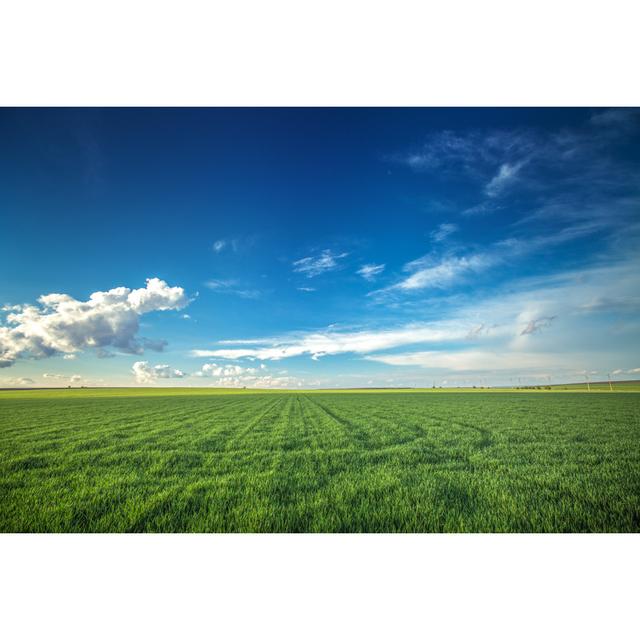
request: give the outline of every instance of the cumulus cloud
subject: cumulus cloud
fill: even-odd
[[[78,374],[69,375],[63,374],[49,373],[45,373],[41,376],[46,379],[61,380],[69,381],[73,383],[77,383],[83,380],[82,376]]]
[[[189,375],[178,369],[172,369],[168,364],[163,364],[152,366],[146,361],[138,361],[133,364],[132,371],[138,383],[151,383],[155,382],[159,379],[179,378],[183,378]]]
[[[201,378],[212,378],[212,386],[227,387],[278,388],[288,388],[296,386],[302,386],[303,380],[286,374],[286,372],[280,372],[280,375],[273,375],[267,372],[267,367],[263,363],[258,367],[244,367],[237,365],[220,365],[212,363],[207,363],[194,375]]]
[[[334,253],[329,249],[325,249],[320,254],[313,256],[305,257],[293,262],[293,268],[294,272],[302,273],[309,278],[315,277],[329,271],[336,270],[340,265],[338,261],[347,256],[349,253]]]
[[[60,354],[73,355],[87,348],[102,349],[112,347],[128,353],[142,353],[146,347],[160,351],[167,342],[137,338],[140,316],[148,312],[181,309],[190,302],[182,287],[171,287],[164,281],[157,278],[149,278],[144,288],[134,289],[118,287],[105,292],[101,291],[92,293],[87,301],[80,301],[66,294],[54,293],[42,296],[38,299],[39,305],[22,305],[7,315],[7,326],[0,326],[0,367],[11,366],[19,358],[44,358]]]
[[[217,240],[213,243],[212,248],[214,252],[219,253],[227,246],[227,242],[223,239],[218,239],[220,240]]]
[[[181,287],[169,287],[166,282],[157,278],[151,278],[146,280],[146,287],[132,290],[124,288],[115,289],[105,295],[100,292],[92,294],[91,298],[105,296],[112,292],[126,293],[126,299],[132,310],[139,314],[147,313],[151,311],[181,309],[187,305],[189,301],[184,291]]]
[[[236,376],[241,374],[244,372],[253,373],[257,372],[255,368],[248,368],[246,369],[238,365],[227,365],[221,366],[214,364],[208,363],[203,365],[200,371],[193,375],[200,377],[223,377]]]
[[[366,280],[370,281],[374,280],[376,276],[383,272],[385,268],[385,264],[365,264],[356,272],[360,275]]]
[[[143,350],[149,350],[158,352],[162,352],[169,343],[165,340],[161,339],[157,340],[148,339],[143,337],[140,341]]]

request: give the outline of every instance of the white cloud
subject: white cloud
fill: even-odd
[[[497,265],[566,243],[603,230],[604,221],[591,220],[583,223],[569,225],[548,236],[541,235],[523,238],[511,237],[493,244],[484,251],[463,256],[449,255],[442,257],[427,255],[407,263],[404,268],[410,275],[399,282],[383,289],[372,291],[369,296],[383,296],[395,292],[409,292],[426,289],[445,289]]]
[[[554,354],[517,352],[496,352],[476,350],[464,351],[425,351],[409,353],[370,355],[364,359],[397,366],[417,366],[430,369],[442,369],[455,372],[500,371],[527,371],[555,367],[563,362]]]
[[[330,249],[325,249],[319,255],[302,258],[292,263],[294,272],[302,273],[309,278],[315,277],[323,273],[337,269],[340,265],[338,261],[348,255],[348,253],[335,254]]]
[[[503,131],[495,130],[488,132],[475,131],[466,132],[441,131],[428,136],[421,149],[408,153],[392,155],[387,159],[407,166],[414,171],[419,172],[437,171],[440,176],[444,175],[464,173],[476,178],[483,176],[488,166],[495,166],[499,163],[514,162],[514,158],[521,158],[530,155],[541,143],[531,132],[521,131]]]
[[[608,196],[612,196],[622,188],[637,193],[638,171],[632,160],[610,152],[610,148],[626,135],[629,139],[637,133],[640,120],[637,109],[610,109],[597,112],[589,121],[587,113],[572,126],[558,130],[524,129],[481,129],[458,131],[440,131],[427,136],[423,144],[410,152],[390,155],[386,159],[406,166],[415,172],[430,172],[440,180],[466,178],[481,187],[489,199],[489,207],[484,204],[466,209],[466,215],[485,213],[493,208],[493,202],[508,188],[519,182],[518,186],[547,198],[554,187],[559,186],[571,198],[573,188],[577,188],[580,194],[579,205],[599,199],[606,204]]]
[[[524,166],[524,162],[520,162],[512,164],[507,162],[501,165],[497,173],[489,182],[485,187],[485,191],[488,196],[493,198],[498,196],[505,190],[507,186],[515,180],[520,169]]]
[[[469,326],[435,325],[430,326],[418,325],[408,325],[395,330],[343,332],[329,331],[262,340],[258,341],[269,346],[254,347],[242,346],[230,349],[194,350],[191,355],[197,357],[212,357],[228,359],[251,358],[262,360],[275,360],[304,355],[308,355],[315,359],[327,355],[333,355],[341,353],[367,353],[409,344],[432,342],[440,342],[456,339],[464,339],[469,330]],[[255,341],[240,342],[251,346]]]
[[[208,288],[214,290],[223,289],[227,289],[237,284],[235,280],[230,280],[212,279],[205,282],[204,285]]]
[[[16,387],[32,385],[36,383],[32,378],[26,377],[13,377],[11,378],[4,378],[0,379],[0,386]]]
[[[214,379],[213,386],[222,387],[232,387],[239,388],[243,387],[260,388],[288,388],[296,386],[302,386],[303,380],[287,375],[273,375],[265,372],[267,368],[263,363],[258,367],[242,367],[238,365],[219,365],[207,362],[194,376],[202,378],[210,378]]]
[[[53,379],[54,380],[59,380],[68,381],[72,383],[79,383],[84,379],[81,375],[77,374],[70,375],[51,373],[43,373],[42,377],[49,380]]]
[[[611,127],[622,131],[623,133],[635,126],[640,119],[637,109],[629,108],[609,108],[594,114],[590,119],[590,124],[599,127]]]
[[[360,275],[365,279],[369,281],[374,280],[376,276],[383,272],[385,268],[385,264],[365,264],[356,272]]]
[[[249,250],[257,241],[257,236],[242,236],[238,237],[218,238],[212,245],[212,250],[216,253],[220,253],[224,251],[230,251],[237,253],[243,250]]]
[[[168,364],[163,364],[152,366],[146,361],[138,361],[133,364],[132,371],[138,383],[151,383],[155,382],[159,379],[178,378],[183,378],[189,375],[178,369],[172,369]]]
[[[442,223],[435,230],[431,232],[430,237],[435,242],[442,242],[451,235],[456,232],[459,228],[458,224],[452,223]]]
[[[415,270],[410,276],[385,290],[398,289],[402,291],[408,291],[429,288],[445,288],[467,276],[487,269],[497,263],[497,257],[484,253],[458,257],[454,256],[447,257],[438,262],[429,257],[424,258],[411,262],[406,266],[406,270]]]
[[[44,358],[59,354],[74,355],[83,349],[92,348],[98,349],[111,346],[128,353],[140,353],[146,348],[161,349],[165,342],[137,338],[140,315],[154,311],[181,309],[190,302],[182,287],[171,287],[157,278],[147,279],[146,287],[132,290],[125,287],[118,287],[105,292],[100,291],[92,293],[87,301],[79,301],[66,294],[54,293],[41,296],[38,301],[40,305],[24,305],[7,315],[8,326],[0,326],[0,366],[10,366],[19,358]]]
[[[166,282],[157,278],[151,278],[146,281],[146,287],[132,290],[130,291],[124,288],[115,289],[108,293],[99,292],[92,294],[91,298],[97,297],[98,300],[106,296],[113,292],[122,291],[128,292],[126,298],[130,308],[138,314],[144,314],[152,311],[181,309],[187,305],[189,301],[182,287],[169,287]]]
[[[474,216],[478,216],[493,213],[498,211],[502,209],[502,206],[498,205],[494,202],[490,201],[485,201],[473,206],[467,208],[462,211],[462,215],[467,217]]]
[[[65,354],[63,357],[63,359],[68,360],[75,360],[77,357],[77,355],[73,353],[69,353],[71,354]]]
[[[246,288],[239,286],[238,280],[230,279],[212,279],[205,282],[204,285],[208,288],[218,293],[236,295],[242,298],[249,299],[258,299],[261,295],[261,291],[254,289]]]
[[[447,317],[438,322],[405,324],[396,328],[347,331],[328,329],[324,331],[292,333],[288,335],[256,339],[221,341],[219,348],[194,350],[192,356],[239,360],[243,359],[274,360],[303,356],[314,358],[339,354],[360,354],[389,365],[414,365],[420,368],[449,368],[453,371],[513,371],[523,375],[527,372],[558,374],[583,369],[612,370],[612,361],[623,371],[637,363],[640,326],[636,317],[640,306],[620,305],[619,300],[629,300],[637,294],[639,263],[634,255],[627,260],[591,268],[511,281],[491,297],[483,299],[474,295],[455,301]],[[610,303],[608,309],[589,309],[585,303],[602,297],[604,291]],[[411,346],[416,352],[392,354],[391,350]]]
[[[255,373],[257,369],[246,369],[237,365],[227,365],[221,366],[214,364],[206,363],[208,364],[203,365],[200,371],[193,375],[200,377],[223,377],[236,376],[241,374],[244,372]]]
[[[313,292],[317,290],[313,287],[298,287],[297,290],[303,292]]]

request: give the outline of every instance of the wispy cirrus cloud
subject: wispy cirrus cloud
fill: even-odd
[[[521,161],[513,164],[508,162],[501,164],[496,175],[492,177],[485,187],[485,192],[489,197],[494,198],[503,193],[505,189],[513,183],[517,179],[518,173],[525,164],[525,161]]]
[[[356,273],[362,276],[365,280],[372,281],[376,278],[375,277],[383,272],[385,268],[385,264],[364,264]]]
[[[520,258],[564,244],[604,230],[610,221],[595,219],[563,227],[551,234],[525,237],[511,237],[495,242],[482,251],[470,252],[465,255],[449,253],[443,255],[429,254],[405,264],[403,270],[410,274],[389,287],[370,292],[370,296],[382,298],[395,293],[408,293],[431,289],[446,289],[466,281],[471,277],[482,273],[492,268]]]
[[[341,267],[340,260],[348,256],[348,252],[336,253],[329,249],[325,249],[318,254],[302,258],[293,262],[293,271],[304,275],[309,278],[315,277],[327,272],[333,271]]]
[[[638,260],[634,255],[618,263],[601,265],[586,269],[562,272],[508,282],[504,291],[494,291],[492,296],[463,302],[452,309],[439,321],[410,323],[390,328],[301,332],[266,338],[226,341],[215,348],[194,350],[191,354],[196,357],[213,357],[225,360],[277,360],[306,356],[312,359],[349,354],[386,365],[459,372],[469,371],[529,373],[539,375],[548,372],[569,374],[579,368],[605,367],[614,358],[624,366],[626,360],[637,358],[637,350],[629,350],[629,338],[640,333],[640,325],[636,319],[640,306],[638,299],[635,310],[614,305],[617,300],[629,300],[637,290]],[[584,306],[606,293],[613,305],[609,311],[589,310]],[[608,314],[609,329],[603,329],[602,313]]]
[[[406,166],[416,172],[427,172],[436,171],[444,177],[462,173],[475,179],[486,182],[493,169],[507,162],[515,160],[521,161],[535,151],[538,142],[534,133],[526,130],[457,131],[446,130],[428,135],[419,150],[389,155],[386,160]]]
[[[440,243],[446,240],[450,236],[459,230],[459,226],[455,223],[441,223],[437,228],[430,233],[430,237],[432,241]]]
[[[427,369],[441,369],[445,371],[475,373],[479,372],[514,371],[535,371],[541,369],[556,369],[563,360],[555,353],[498,352],[474,349],[457,351],[421,351],[408,353],[368,355],[365,359],[395,366],[415,366]]]
[[[257,299],[261,297],[262,293],[260,290],[253,288],[248,288],[244,286],[235,279],[211,279],[204,282],[204,286],[213,291],[219,293],[234,295],[246,299]]]
[[[640,129],[640,109],[603,109],[569,127],[557,131],[532,128],[444,131],[429,134],[421,146],[410,151],[385,156],[387,161],[402,165],[417,173],[430,173],[440,180],[464,179],[475,185],[487,200],[462,208],[463,214],[469,216],[491,213],[502,208],[501,202],[517,186],[527,192],[539,194],[545,199],[575,190],[591,201],[626,187],[638,191],[638,168],[632,161],[609,153],[610,146],[622,142]]]
[[[236,253],[247,250],[254,246],[257,240],[257,236],[249,235],[247,236],[242,236],[219,238],[215,240],[211,246],[212,251],[217,254],[230,251]]]
[[[405,266],[405,270],[412,272],[410,276],[380,292],[399,291],[409,292],[426,289],[439,289],[446,288],[472,274],[483,271],[497,263],[499,257],[486,253],[478,253],[465,256],[450,256],[440,259],[427,256],[411,262]]]
[[[467,217],[482,216],[492,214],[503,209],[503,206],[498,204],[491,200],[487,201],[486,200],[477,204],[462,210],[461,215]]]
[[[391,330],[373,331],[336,331],[330,330],[257,340],[237,341],[238,346],[232,348],[192,350],[191,355],[195,357],[210,357],[227,359],[250,358],[261,360],[275,360],[304,355],[310,356],[314,359],[327,355],[334,355],[342,353],[367,353],[420,342],[442,342],[455,339],[462,339],[468,331],[468,327],[435,324],[429,326],[413,324]]]
[[[590,123],[596,127],[606,129],[610,131],[624,133],[630,129],[634,129],[640,125],[640,111],[635,108],[608,108],[599,110],[590,117]]]

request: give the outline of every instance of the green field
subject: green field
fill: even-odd
[[[537,391],[255,392],[194,389],[0,391],[0,532],[479,532],[640,532],[640,394],[631,392]]]

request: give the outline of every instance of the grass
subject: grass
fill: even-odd
[[[196,389],[65,389],[0,392],[0,532],[180,532],[184,531],[293,532],[640,532],[640,394],[598,391],[521,392],[257,392]]]

